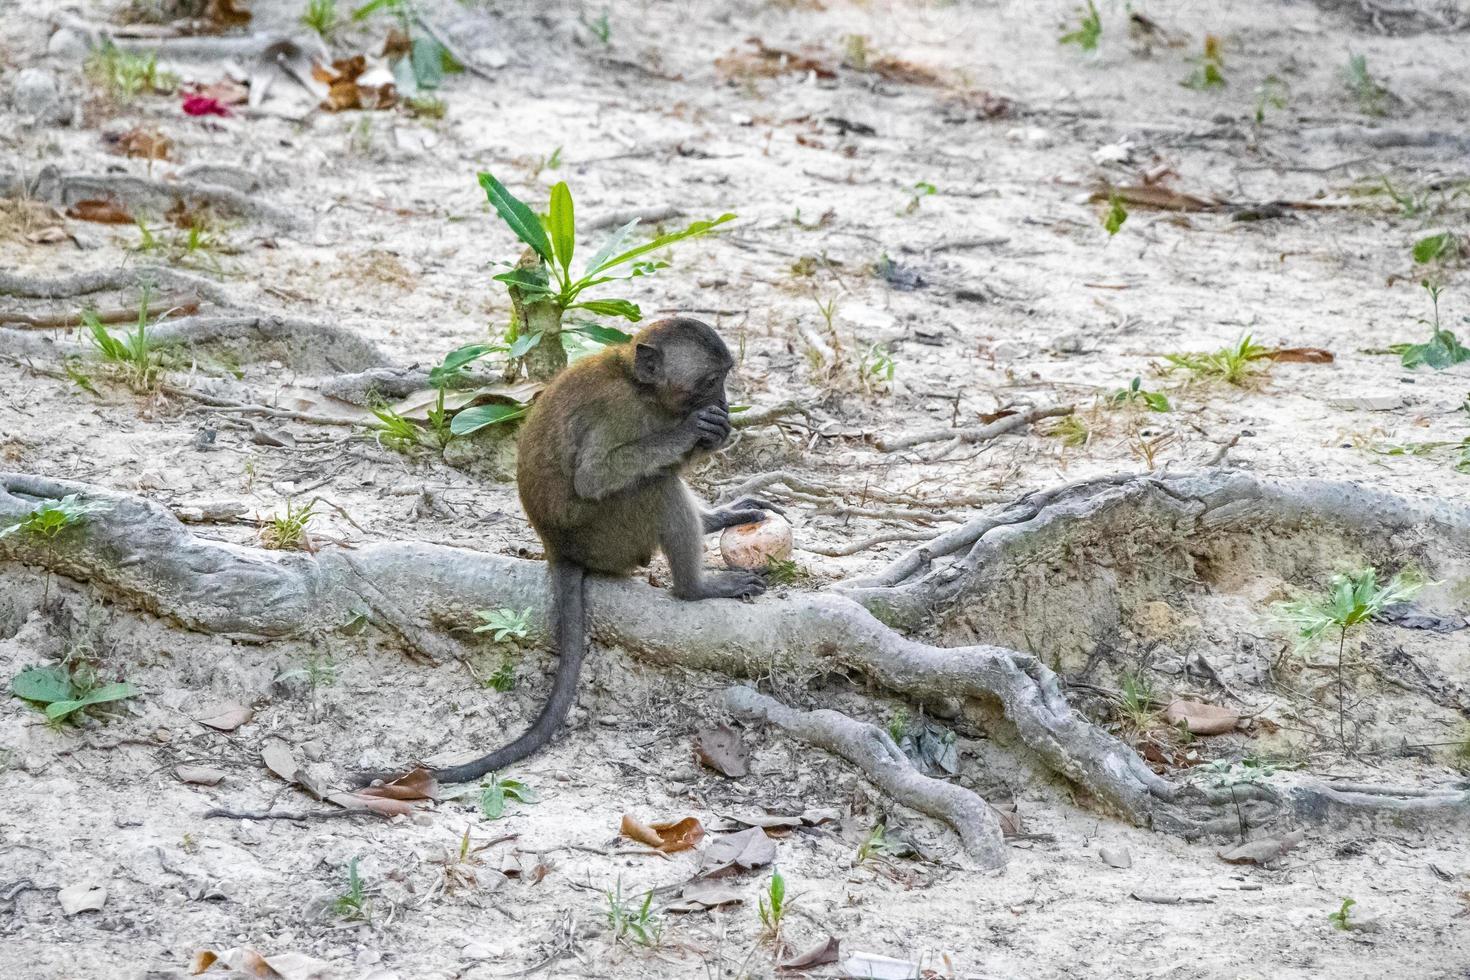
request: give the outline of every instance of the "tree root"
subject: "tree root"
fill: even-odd
[[[748,722],[771,722],[800,740],[839,755],[858,767],[877,786],[900,803],[945,821],[957,832],[967,852],[985,867],[998,868],[1005,864],[1003,830],[997,815],[980,796],[954,783],[926,776],[917,771],[885,731],[873,725],[861,723],[833,710],[796,711],[747,687],[735,686],[727,689],[724,696],[725,706],[736,716]]]
[[[58,299],[75,297],[110,290],[140,290],[145,283],[153,286],[191,292],[221,307],[239,309],[240,305],[232,300],[226,291],[211,280],[162,266],[144,266],[86,272],[55,278],[36,277],[0,270],[0,294],[26,298]]]
[[[179,206],[189,209],[209,207],[229,216],[264,222],[283,232],[299,231],[307,223],[296,213],[265,203],[234,188],[222,185],[154,180],[125,174],[89,174],[65,173],[53,165],[47,165],[30,181],[17,174],[0,174],[0,192],[13,196],[20,194],[62,207],[70,206],[82,200],[110,200],[133,209],[149,210],[159,215]]]
[[[920,445],[936,442],[952,442],[956,444],[971,444],[990,441],[1000,436],[1020,429],[1042,419],[1070,415],[1074,410],[1073,406],[1051,406],[1031,409],[1001,418],[987,425],[969,428],[945,428],[928,430],[891,437],[879,437],[874,439],[873,445],[881,451],[889,452],[905,450]]]
[[[188,317],[162,323],[151,329],[149,335],[154,345],[193,348],[216,348],[228,351],[237,361],[280,360],[300,371],[356,372],[387,365],[387,359],[373,343],[354,333],[334,325],[269,314]]]
[[[40,313],[12,311],[0,311],[0,324],[15,325],[25,329],[68,329],[80,326],[82,322],[81,311],[73,309],[62,312]],[[150,313],[155,311],[187,315],[198,313],[200,298],[192,293],[179,293],[157,297],[150,297]],[[132,322],[138,320],[139,308],[136,304],[129,307],[113,307],[93,311],[96,320],[104,324]]]
[[[1006,511],[1031,514],[971,535],[966,553],[899,578],[899,585],[852,588],[851,596],[802,592],[786,600],[682,602],[631,579],[588,578],[591,634],[646,661],[749,677],[849,669],[906,698],[998,705],[1022,743],[1098,805],[1130,820],[1175,833],[1235,832],[1282,811],[1280,794],[1233,791],[1224,794],[1171,782],[1152,772],[1133,749],[1072,709],[1057,675],[1034,655],[988,644],[940,648],[902,636],[884,622],[932,623],[940,605],[991,589],[1014,570],[1090,537],[1155,550],[1167,534],[1172,548],[1220,535],[1312,527],[1356,534],[1400,554],[1434,545],[1470,551],[1470,505],[1403,497],[1355,485],[1314,480],[1267,480],[1232,471],[1180,476],[1150,475],[1099,480],[1032,495]],[[444,634],[488,606],[537,609],[545,623],[544,568],[537,563],[424,543],[373,543],[354,549],[325,548],[315,554],[266,551],[197,538],[161,505],[99,487],[30,475],[0,473],[0,527],[15,522],[42,500],[75,493],[111,506],[44,542],[22,533],[0,538],[0,561],[25,562],[86,582],[114,598],[200,631],[250,641],[317,635],[365,616],[435,661],[460,655]],[[1291,812],[1304,821],[1338,813],[1462,817],[1470,803],[1464,786],[1410,798],[1329,787],[1291,788]],[[821,731],[796,713],[769,717],[799,733]],[[877,764],[845,736],[831,735],[833,748]]]

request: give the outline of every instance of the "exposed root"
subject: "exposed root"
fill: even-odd
[[[875,438],[873,443],[877,449],[887,452],[899,451],[934,442],[952,442],[958,444],[971,444],[990,441],[998,437],[1025,427],[1041,419],[1070,415],[1074,410],[1073,405],[1034,408],[999,419],[987,425],[969,428],[947,428],[927,430],[888,438],[882,437]]]
[[[64,208],[82,200],[109,199],[132,209],[150,210],[160,215],[178,206],[190,209],[208,207],[229,216],[262,221],[284,232],[299,231],[305,223],[299,215],[260,201],[231,187],[213,184],[155,180],[124,174],[88,174],[64,173],[54,165],[47,165],[30,182],[19,176],[0,174],[0,188],[13,195],[18,192]]]
[[[799,550],[828,557],[840,557],[849,556],[882,544],[897,541],[930,540],[943,532],[931,529],[925,530],[915,529],[913,530],[896,530],[883,532],[838,546],[798,545]]]
[[[985,867],[998,868],[1005,864],[1003,833],[998,816],[980,796],[954,783],[929,777],[917,771],[885,731],[874,725],[862,723],[833,710],[798,711],[744,686],[733,686],[724,692],[725,707],[742,720],[772,723],[799,739],[840,756],[857,766],[877,786],[900,803],[945,821],[957,832],[967,852]]]
[[[800,402],[788,400],[774,405],[736,413],[730,419],[733,428],[746,428],[769,423],[791,415],[809,416],[808,410]]]
[[[69,310],[64,312],[38,313],[11,311],[0,311],[0,324],[11,325],[32,329],[65,329],[80,326],[82,319],[80,310]],[[192,293],[180,293],[158,297],[150,297],[149,310],[153,312],[188,315],[197,313],[200,305],[200,297]],[[109,324],[136,321],[139,311],[138,305],[128,307],[117,307],[95,310],[93,314],[99,323]]]
[[[223,288],[209,279],[161,266],[143,266],[86,272],[53,278],[31,276],[0,270],[0,294],[26,298],[54,299],[69,298],[110,290],[140,290],[145,283],[151,286],[191,292],[219,306],[237,309],[241,308]]]
[[[357,334],[334,325],[269,314],[189,317],[159,324],[150,331],[150,338],[155,345],[194,348],[219,348],[227,351],[239,362],[267,359],[281,360],[299,371],[346,373],[386,366],[388,360],[375,345]]]
[[[320,380],[320,389],[323,394],[359,406],[372,405],[384,400],[394,400],[404,398],[429,386],[429,371],[417,368],[374,367],[358,372],[342,374]]]

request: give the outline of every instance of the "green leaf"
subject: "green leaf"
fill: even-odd
[[[518,268],[493,276],[493,280],[502,282],[521,291],[527,300],[534,301],[539,297],[556,295],[549,285],[543,273],[537,269]]]
[[[378,11],[390,6],[394,0],[370,0],[372,1],[353,10],[351,16],[354,21],[360,21],[365,19]]]
[[[580,309],[585,309],[597,315],[622,317],[636,323],[642,318],[641,309],[635,304],[630,301],[622,299],[608,299],[582,302],[574,304],[571,308]]]
[[[1161,393],[1151,392],[1142,392],[1142,397],[1150,409],[1156,412],[1165,413],[1169,412],[1171,409],[1170,403],[1165,395]]]
[[[1453,332],[1446,330],[1436,330],[1428,343],[1405,346],[1401,356],[1401,364],[1411,370],[1424,364],[1436,370],[1442,370],[1470,359],[1470,350],[1460,344]]]
[[[565,279],[571,279],[571,264],[575,247],[575,226],[573,200],[566,182],[562,180],[551,189],[548,224],[555,255],[563,270]]]
[[[483,788],[480,799],[480,805],[483,816],[487,819],[496,820],[504,816],[506,796],[503,785],[497,780],[493,780]]]
[[[647,243],[603,261],[587,271],[590,276],[624,263],[644,254],[667,246],[681,240],[704,235],[716,227],[735,219],[736,215],[732,213],[727,213],[711,221],[695,221],[682,231],[658,237]]]
[[[1104,218],[1103,225],[1110,237],[1115,235],[1122,228],[1128,217],[1128,213],[1121,199],[1115,195],[1109,197],[1109,206]]]
[[[413,74],[419,88],[428,90],[437,89],[443,81],[443,59],[446,52],[443,46],[432,37],[421,35],[413,38],[410,51],[410,58]]]
[[[591,321],[577,321],[575,326],[568,328],[563,332],[578,333],[601,344],[608,345],[626,343],[632,341],[632,336],[620,330]]]
[[[621,248],[636,227],[640,223],[640,219],[635,218],[616,230],[587,264],[584,271],[587,277],[593,275],[607,259]]]
[[[535,212],[509,192],[502,183],[487,172],[479,172],[478,179],[490,202],[501,217],[521,241],[530,247],[549,264],[553,259],[551,247],[540,221]]]
[[[59,665],[28,667],[11,680],[11,690],[14,695],[25,700],[46,704],[73,699],[75,692],[69,675],[65,668]]]
[[[492,404],[472,407],[464,410],[455,415],[450,426],[451,433],[456,436],[464,436],[487,426],[520,418],[527,412],[524,407],[499,404]]]
[[[510,346],[508,354],[512,358],[518,358],[523,357],[540,343],[543,336],[542,332],[538,331],[520,337]]]
[[[63,719],[71,714],[88,706],[120,700],[136,696],[139,692],[132,684],[120,682],[102,686],[89,692],[80,699],[54,702],[48,705],[45,712],[48,720],[55,721]]]
[[[1413,258],[1416,263],[1425,264],[1433,261],[1439,258],[1452,248],[1456,241],[1454,234],[1450,232],[1443,232],[1438,234],[1426,237],[1415,243],[1412,250]]]
[[[455,349],[446,355],[442,363],[431,370],[429,374],[430,386],[439,387],[444,385],[469,364],[491,353],[504,352],[507,348],[503,345],[481,344],[470,344]]]

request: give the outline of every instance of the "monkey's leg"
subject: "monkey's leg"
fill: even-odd
[[[745,497],[721,507],[699,510],[703,532],[709,534],[729,527],[758,522],[764,519],[767,511],[784,515],[785,511],[782,507],[757,497]]]
[[[765,590],[764,576],[758,572],[748,571],[708,572],[702,567],[703,549],[703,526],[698,505],[680,479],[671,479],[666,482],[659,524],[659,543],[670,564],[673,580],[671,592],[678,598],[694,600],[710,598],[734,597],[743,598],[757,595]]]

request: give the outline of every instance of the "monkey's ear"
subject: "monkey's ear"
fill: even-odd
[[[635,345],[635,353],[633,369],[635,379],[641,384],[653,384],[659,381],[662,375],[663,361],[662,351],[652,345],[641,343]]]

